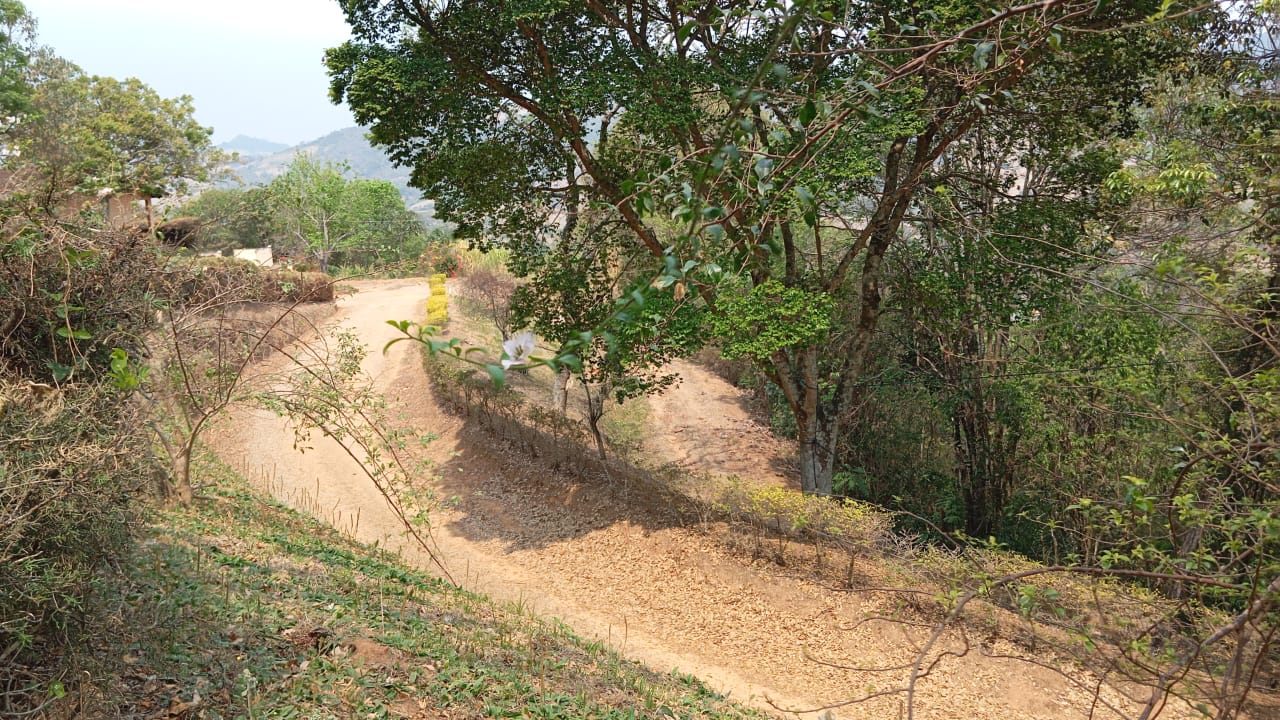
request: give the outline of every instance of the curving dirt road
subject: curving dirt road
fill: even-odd
[[[765,708],[813,708],[893,688],[902,674],[835,667],[893,665],[910,658],[914,632],[896,624],[858,621],[880,610],[873,599],[831,589],[787,574],[783,568],[743,557],[726,547],[714,528],[685,528],[671,511],[615,487],[579,484],[556,476],[440,410],[430,394],[416,348],[403,342],[384,355],[379,350],[396,333],[384,321],[421,317],[427,289],[422,281],[356,281],[356,293],[340,300],[334,323],[353,329],[372,350],[362,368],[387,399],[395,421],[436,436],[425,451],[434,468],[431,484],[443,507],[432,514],[432,534],[451,576],[462,586],[564,620],[580,634],[605,640],[627,655],[660,670],[680,669],[737,698]],[[287,503],[315,513],[366,542],[377,542],[426,567],[429,559],[402,538],[399,522],[357,464],[329,437],[315,437],[301,453],[286,422],[263,410],[239,409],[222,424],[211,440],[220,455]],[[917,718],[1083,718],[1091,697],[1050,670],[975,652],[946,663],[922,684]],[[765,463],[733,433],[705,433],[698,423],[714,411],[702,395],[674,396],[656,403],[655,423],[667,431],[656,442],[667,445],[665,456],[688,464],[716,456]],[[882,697],[835,710],[835,718],[897,718],[900,708],[897,697]],[[708,374],[693,387],[732,400],[733,390]],[[680,424],[658,413],[681,414],[694,405],[700,414]],[[1012,652],[997,643],[988,650]]]

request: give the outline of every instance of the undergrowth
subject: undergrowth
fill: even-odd
[[[329,717],[732,718],[759,716],[726,701],[687,676],[657,674],[592,642],[578,639],[561,623],[530,616],[521,607],[496,603],[409,568],[393,555],[348,540],[331,527],[290,510],[256,492],[230,470],[206,454],[197,465],[209,493],[191,508],[157,511],[136,554],[124,565],[103,610],[92,653],[63,663],[71,669],[40,692],[48,717],[86,717],[325,718]]]

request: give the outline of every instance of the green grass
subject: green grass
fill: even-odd
[[[66,682],[66,696],[53,706],[98,717],[175,712],[194,700],[205,718],[491,717],[616,719],[649,717],[712,718],[759,717],[717,696],[689,676],[659,675],[596,644],[578,639],[563,624],[529,615],[519,606],[502,604],[459,590],[405,565],[388,553],[349,541],[331,528],[260,495],[226,467],[205,456],[198,467],[208,490],[194,508],[157,511],[139,548],[105,596],[92,657],[80,660],[93,679],[83,687]]]
[[[612,404],[601,420],[602,428],[607,436],[617,445],[634,451],[642,445],[649,435],[651,420],[651,411],[648,397],[637,397],[620,404]]]

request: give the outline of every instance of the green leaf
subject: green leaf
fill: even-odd
[[[52,361],[47,361],[46,365],[51,372],[55,382],[61,382],[70,377],[74,370],[73,367]]]
[[[975,46],[973,57],[973,64],[975,69],[980,72],[984,71],[989,67],[991,55],[995,47],[995,43],[988,41],[984,41]]]
[[[493,364],[486,364],[485,368],[489,375],[496,389],[500,390],[504,388],[505,384],[505,370],[502,366]]]
[[[678,43],[683,44],[687,39],[698,24],[696,20],[692,20],[677,29],[676,36]]]
[[[806,127],[811,124],[817,115],[817,110],[816,105],[812,99],[808,99],[801,107],[798,113],[798,118],[801,125]]]
[[[861,80],[856,83],[863,88],[867,93],[873,97],[877,97],[881,94],[881,90],[867,80]]]

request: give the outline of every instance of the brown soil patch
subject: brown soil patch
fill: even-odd
[[[798,487],[798,474],[793,463],[795,448],[794,443],[778,439],[752,416],[747,407],[747,394],[699,365],[686,361],[674,361],[667,368],[681,377],[681,383],[649,399],[652,416],[651,435],[646,442],[646,449],[659,459],[690,470],[718,475],[731,475],[786,487]]]

